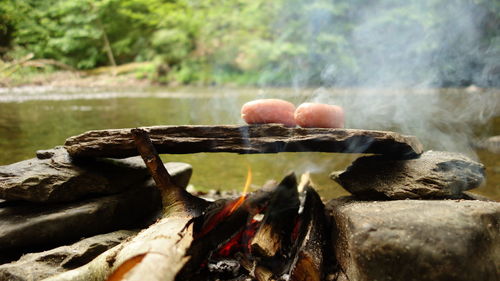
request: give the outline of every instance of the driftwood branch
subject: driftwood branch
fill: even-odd
[[[192,212],[197,215],[200,212],[194,210],[201,210],[206,207],[208,203],[204,200],[197,197],[193,196],[180,187],[174,185],[170,175],[166,169],[155,148],[152,143],[148,133],[144,129],[132,129],[131,132],[133,139],[138,151],[145,163],[149,171],[161,193],[162,197],[162,203],[164,208],[164,212],[170,212],[178,210]]]
[[[117,246],[103,253],[92,261],[81,267],[44,279],[44,281],[82,281],[91,280],[98,281],[113,280],[119,280],[122,278],[116,278],[116,272],[123,271],[123,266],[130,265],[124,280],[131,281],[139,281],[143,280],[154,281],[173,281],[178,272],[183,266],[187,260],[185,253],[192,241],[192,227],[185,228],[192,217],[184,213],[175,213],[163,218],[159,221],[148,228],[140,232],[136,237]],[[182,236],[178,236],[181,232]]]
[[[172,182],[170,175],[163,164],[154,147],[151,141],[147,132],[141,129],[132,129],[131,132],[138,151],[140,154],[146,165],[157,185],[160,189],[164,189],[169,190],[175,188]]]
[[[397,158],[404,158],[415,157],[423,152],[423,145],[414,136],[404,136],[393,132],[347,129],[301,128],[289,128],[275,124],[240,126],[233,125],[207,126],[158,126],[141,128],[150,134],[152,142],[159,153],[176,154],[207,152],[229,152],[245,154],[250,153],[304,152],[309,151],[347,153],[369,153],[390,155]],[[72,157],[101,157],[122,158],[138,155],[131,133],[131,129],[114,129],[111,130],[90,131],[78,136],[71,137],[66,140],[65,147]]]
[[[94,280],[98,281],[113,280],[119,280],[138,281],[142,280],[161,281],[173,281],[176,276],[188,259],[185,255],[186,251],[193,241],[192,226],[189,222],[203,211],[208,203],[204,200],[193,196],[173,184],[167,170],[164,167],[146,131],[139,129],[134,129],[129,132],[133,137],[132,141],[136,146],[162,194],[164,209],[160,220],[141,232],[135,237],[103,253],[91,262],[83,266],[46,279],[46,281],[67,281]]]

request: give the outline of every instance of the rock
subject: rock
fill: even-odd
[[[413,281],[439,280],[470,281],[500,280],[500,203],[469,200],[404,200],[377,202],[368,202],[356,201],[350,196],[330,201],[327,205],[327,213],[332,217],[337,230],[334,234],[334,250],[342,272],[346,274],[348,280],[366,281],[372,280]]]
[[[141,127],[141,129],[147,131],[158,153],[170,153],[175,154],[205,152],[229,152],[246,154],[253,153],[271,153],[308,151],[354,153],[370,153],[390,155],[394,158],[405,158],[414,157],[423,152],[423,146],[415,136],[405,136],[394,132],[351,129],[311,128],[291,128],[276,124],[264,124],[262,125],[238,126],[234,125],[196,126],[165,126]],[[131,129],[110,129],[92,131],[68,138],[65,143],[65,147],[71,156],[78,157],[102,157],[121,158],[139,155],[131,134]]]
[[[359,197],[377,199],[387,198],[393,199],[460,198],[463,191],[478,187],[483,182],[485,175],[485,169],[483,165],[472,160],[461,154],[449,152],[427,151],[418,158],[407,160],[397,160],[385,158],[381,156],[367,156],[358,158],[343,172],[330,174],[332,178],[348,191]]]
[[[191,165],[186,163],[180,162],[168,162],[164,164],[169,174],[171,175],[173,183],[178,186],[184,189],[188,186],[189,181],[192,175],[193,170]],[[141,160],[144,167],[145,168],[144,162]],[[140,158],[138,157],[132,157],[135,158]]]
[[[31,159],[0,167],[0,198],[8,200],[22,200],[34,202],[68,202],[94,195],[102,195],[118,193],[140,184],[150,177],[143,160],[139,157],[118,160],[114,159],[99,159],[73,162],[65,149],[60,146],[54,149],[37,152],[37,158]],[[189,164],[181,163],[167,163],[166,167],[170,172],[175,183],[184,188],[187,184],[192,173],[192,168]]]
[[[95,236],[83,239],[71,245],[58,247],[44,252],[26,254],[17,261],[11,263],[0,265],[0,280],[23,281],[34,281],[43,279],[53,275],[79,267],[89,262],[103,252],[115,246],[131,236],[136,234],[137,231],[122,230],[114,232]]]
[[[500,154],[500,136],[492,136],[494,137],[490,137],[484,140],[479,141],[473,145],[477,148],[487,150],[493,153]]]
[[[23,203],[0,208],[0,253],[10,250],[10,252],[37,246],[58,246],[67,242],[89,236],[112,231],[119,229],[136,228],[140,227],[155,216],[161,207],[161,200],[159,192],[151,180],[142,185],[122,193],[70,203],[47,204]]]

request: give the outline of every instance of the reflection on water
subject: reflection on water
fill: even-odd
[[[133,91],[110,91],[73,89],[65,92],[55,89],[34,89],[0,90],[0,166],[33,157],[36,150],[49,148],[63,144],[66,138],[89,130],[159,125],[196,124],[243,124],[238,115],[242,103],[255,98],[270,97],[285,98],[297,104],[311,99],[311,91],[299,91],[288,89],[257,90],[253,89],[182,89],[167,92],[163,89],[152,88]],[[311,170],[314,180],[324,198],[347,194],[340,187],[327,178],[331,171],[345,169],[358,155],[331,154],[325,153],[290,153],[259,155],[239,155],[224,153],[200,153],[188,155],[163,155],[164,161],[183,161],[193,165],[194,171],[192,182],[195,186],[205,188],[242,189],[245,180],[247,165],[251,166],[254,173],[254,186],[258,186],[270,179],[278,180],[291,170],[300,173]],[[477,117],[453,121],[443,117],[445,113],[463,105],[471,100],[462,98],[470,94],[463,91],[441,91],[439,98],[445,101],[440,103],[439,111],[431,112],[436,120],[447,121],[437,124],[444,128],[438,131],[453,140],[459,131],[479,137],[494,135],[500,135],[500,112],[494,112],[494,118],[487,122],[488,116],[483,118],[474,112],[471,116]],[[332,93],[333,98],[346,108],[348,126],[353,127],[397,131],[410,134],[417,134],[427,149],[446,149],[443,143],[433,138],[433,134],[424,135],[425,124],[412,125],[401,127],[394,123],[373,122],[364,124],[362,118],[354,119],[361,115],[359,105],[349,103],[364,95],[375,95],[351,90],[340,90]],[[478,151],[477,155],[487,168],[488,182],[476,192],[500,200],[500,156],[484,151]],[[469,146],[464,147],[471,139],[457,137],[456,143],[461,144],[457,150],[475,157]],[[429,100],[427,96],[436,95],[421,92],[409,97],[421,100]],[[394,91],[383,93],[387,99],[400,94]],[[387,111],[395,110],[388,107]]]

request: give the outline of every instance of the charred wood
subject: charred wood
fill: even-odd
[[[303,208],[299,222],[300,228],[297,234],[296,244],[291,252],[291,254],[294,259],[289,272],[291,280],[300,280],[317,281],[326,279],[326,275],[332,271],[335,264],[335,260],[325,252],[331,248],[329,236],[329,226],[325,214],[325,209],[324,205],[316,191],[311,186],[305,186],[306,195]]]
[[[291,242],[290,237],[298,211],[300,203],[297,188],[296,176],[292,173],[284,178],[282,182],[279,184],[270,201],[262,222],[251,243],[252,251],[262,257],[267,258],[271,258],[277,255],[285,257],[289,250]]]
[[[193,233],[193,237],[197,237],[186,252],[186,256],[189,258],[187,262],[180,271],[175,280],[199,280],[200,276],[203,276],[205,268],[204,264],[210,256],[212,252],[215,252],[223,243],[227,242],[235,235],[245,227],[249,212],[242,206],[241,206],[231,214],[221,219],[212,229],[205,233],[203,227],[199,233]],[[202,216],[194,219],[194,224],[201,223]],[[194,228],[197,228],[195,224]]]

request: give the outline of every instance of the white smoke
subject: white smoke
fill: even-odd
[[[359,88],[344,90],[326,87],[315,90],[312,96],[303,100],[342,105],[346,113],[346,127],[367,129],[390,130],[416,135],[425,145],[427,149],[435,149],[462,152],[471,156],[475,155],[470,145],[474,138],[474,128],[485,124],[494,116],[500,114],[500,92],[494,89],[482,90],[473,86],[468,91],[461,89],[439,89],[435,87],[445,85],[455,77],[470,77],[472,82],[487,81],[486,69],[482,71],[470,63],[471,58],[477,59],[481,55],[479,37],[479,24],[485,15],[484,11],[465,1],[403,1],[387,3],[387,1],[369,1],[371,5],[363,6],[353,21],[350,43],[351,53],[357,57],[357,77],[342,71],[342,62],[326,60],[321,78],[325,85],[348,85],[355,81]],[[500,57],[494,58],[482,58],[492,65],[499,65]],[[428,51],[436,46],[440,46],[438,50]],[[467,57],[459,57],[465,53]]]

